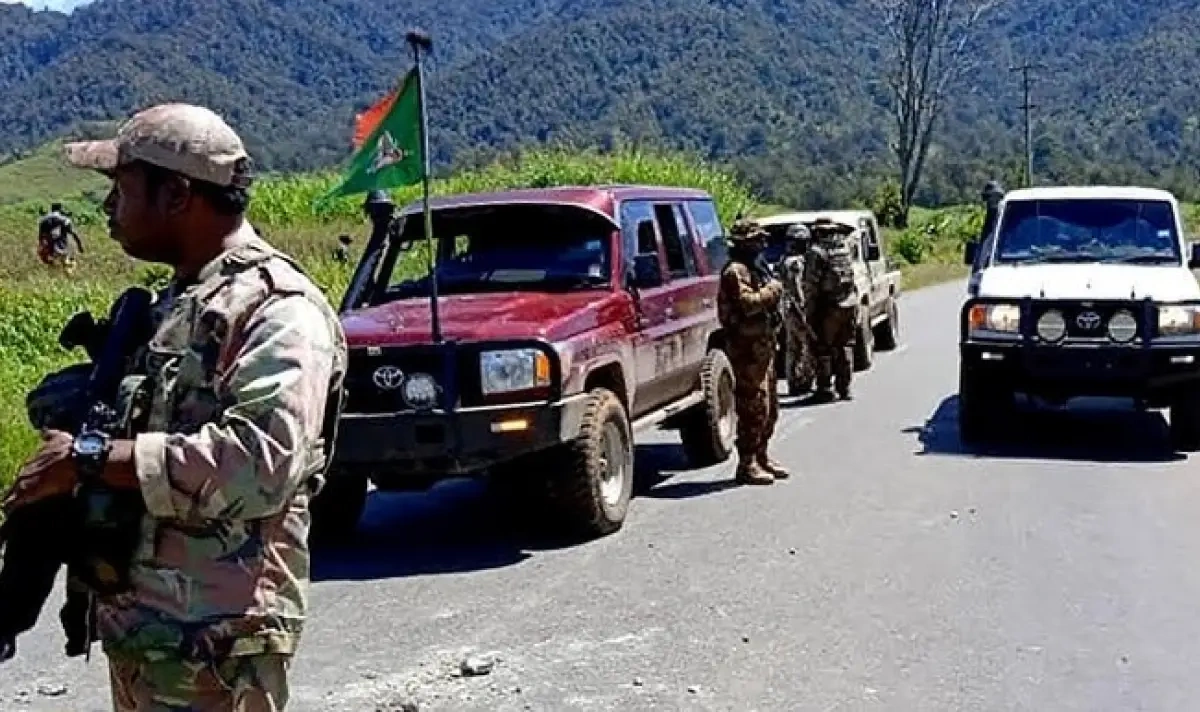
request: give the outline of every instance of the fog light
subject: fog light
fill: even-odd
[[[1067,328],[1065,319],[1062,313],[1057,310],[1049,310],[1042,315],[1038,320],[1036,326],[1036,330],[1039,337],[1043,340],[1049,342],[1057,342],[1061,340],[1065,337]]]
[[[403,397],[406,403],[411,407],[418,410],[427,410],[432,408],[437,404],[438,390],[436,382],[430,374],[418,373],[409,376],[403,387]]]
[[[1108,336],[1114,341],[1123,343],[1128,342],[1134,339],[1137,333],[1137,322],[1132,313],[1126,310],[1120,310],[1110,320],[1108,326]]]

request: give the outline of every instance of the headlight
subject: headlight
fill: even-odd
[[[536,349],[519,349],[515,350],[488,351],[481,354],[480,361],[482,392],[486,394],[494,394],[533,389],[550,385],[550,362],[545,353]]]
[[[402,394],[405,401],[409,406],[417,410],[427,410],[436,406],[438,398],[438,389],[436,381],[431,375],[423,373],[417,373],[409,376],[404,383]]]
[[[1126,310],[1120,310],[1113,315],[1108,324],[1108,336],[1114,341],[1125,343],[1133,340],[1137,333],[1137,321],[1133,314]]]
[[[1061,311],[1057,310],[1049,310],[1040,317],[1037,322],[1036,328],[1038,336],[1045,341],[1050,342],[1057,342],[1065,337],[1067,328],[1065,319]]]
[[[1005,304],[978,304],[971,308],[969,314],[969,332],[980,332],[1017,333],[1020,327],[1020,309],[1017,305]]]
[[[1165,336],[1176,335],[1195,334],[1200,333],[1200,307],[1194,306],[1165,306],[1158,309],[1158,330],[1160,334]]]

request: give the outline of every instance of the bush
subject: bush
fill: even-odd
[[[871,202],[871,208],[880,224],[886,227],[897,228],[902,226],[904,215],[900,185],[897,181],[890,179],[878,187]]]
[[[890,251],[909,265],[916,265],[922,263],[931,247],[931,241],[924,232],[917,228],[911,228],[900,233],[893,238],[890,245]]]

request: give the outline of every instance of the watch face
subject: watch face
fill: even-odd
[[[105,440],[101,437],[94,435],[82,435],[75,440],[74,449],[77,454],[83,456],[95,456],[101,454],[105,448]]]

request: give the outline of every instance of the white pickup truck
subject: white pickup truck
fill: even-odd
[[[1011,191],[1001,202],[994,228],[978,243],[968,243],[964,262],[974,265],[960,319],[959,427],[964,441],[982,440],[1008,411],[1018,391],[1058,405],[1079,396],[1130,397],[1143,407],[1169,407],[1173,445],[1181,451],[1200,451],[1200,285],[1191,271],[1200,267],[1200,245],[1188,245],[1176,198],[1167,191],[1133,187],[1047,187]]]

